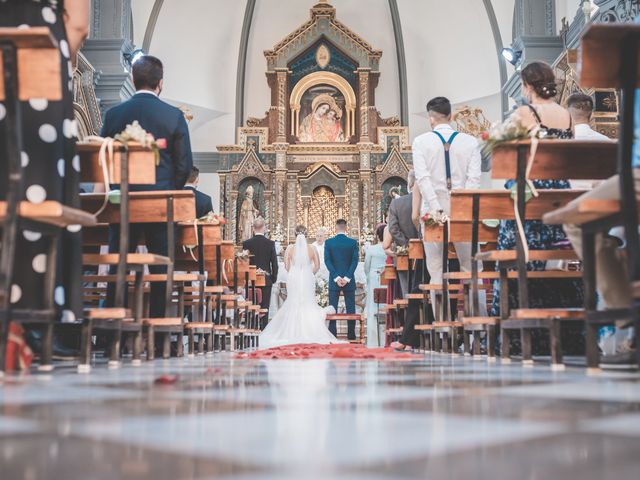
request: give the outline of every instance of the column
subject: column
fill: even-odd
[[[279,224],[282,226],[283,230],[287,228],[286,221],[287,216],[285,215],[286,193],[285,189],[287,172],[286,167],[286,157],[288,146],[286,143],[280,144],[273,144],[276,155],[275,185],[274,192],[275,206],[273,216],[273,228]]]
[[[131,53],[134,49],[131,36],[131,22],[132,18],[131,9],[131,0],[92,0],[92,4],[90,36],[81,50],[97,72],[95,77],[96,83],[95,90],[97,96],[100,100],[100,106],[102,111],[130,97],[135,92],[129,71],[129,67],[124,58],[124,54]]]
[[[360,118],[360,143],[369,143],[369,77],[370,69],[358,69],[359,87]]]
[[[286,142],[287,138],[286,126],[287,122],[286,115],[286,109],[288,98],[287,99],[288,69],[284,69],[276,69],[277,85],[277,104],[278,114],[277,137],[277,142]]]

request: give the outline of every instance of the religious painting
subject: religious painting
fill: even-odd
[[[345,133],[345,117],[344,112],[345,100],[343,95],[337,88],[327,85],[316,85],[305,92],[302,98],[300,108],[300,115],[301,121],[299,127],[299,141],[306,143],[339,143],[347,141]]]

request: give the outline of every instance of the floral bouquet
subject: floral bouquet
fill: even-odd
[[[242,250],[238,252],[236,252],[235,257],[239,260],[248,260],[251,256],[251,255],[249,250]]]
[[[423,216],[421,218],[422,223],[424,224],[426,228],[430,228],[441,227],[445,225],[449,221],[449,217],[445,214],[443,210],[440,210],[434,214],[427,213]]]
[[[481,137],[483,141],[483,150],[484,150],[490,153],[499,145],[506,142],[531,139],[533,135],[537,135],[536,129],[530,131],[524,126],[522,124],[520,120],[512,116],[500,123],[494,123],[489,130],[482,133]]]
[[[138,142],[142,147],[151,149],[154,152],[156,161],[156,165],[158,165],[160,160],[160,150],[166,148],[166,139],[160,139],[156,140],[153,135],[145,131],[141,126],[137,120],[126,126],[125,130],[124,130],[113,138],[126,146],[131,142]]]
[[[409,247],[408,245],[402,246],[395,245],[395,252],[396,256],[408,256],[409,254]]]
[[[328,306],[328,282],[322,278],[318,278],[316,282],[316,301],[319,306],[325,308]]]
[[[204,216],[197,219],[197,223],[201,223],[215,225],[225,225],[227,222],[223,214],[221,213],[217,215],[212,212],[210,212]]]
[[[271,239],[275,242],[280,242],[280,243],[284,242],[285,238],[284,232],[281,224],[277,224],[275,230],[275,232],[271,235]]]
[[[370,228],[369,223],[365,221],[361,229],[360,242],[363,245],[372,244],[374,240],[375,236],[375,232]]]

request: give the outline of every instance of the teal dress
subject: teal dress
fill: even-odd
[[[381,288],[380,281],[380,273],[385,267],[387,256],[383,248],[382,243],[378,243],[367,248],[365,256],[365,273],[367,280],[367,287],[366,304],[365,308],[367,319],[367,347],[379,347],[384,346],[384,332],[377,334],[376,330],[378,327],[376,316],[377,310],[377,306],[374,301],[374,289]]]

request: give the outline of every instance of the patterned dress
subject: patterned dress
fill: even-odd
[[[42,99],[32,99],[21,103],[23,138],[22,164],[23,168],[23,191],[24,199],[33,203],[54,200],[73,207],[79,208],[79,159],[76,155],[75,146],[78,128],[74,117],[72,93],[73,85],[73,71],[63,23],[63,0],[0,0],[0,27],[30,26],[47,26],[59,43],[61,65],[62,101],[49,101]],[[43,309],[44,274],[46,266],[46,241],[40,233],[20,228],[16,248],[15,270],[11,294],[12,307],[19,309]],[[62,235],[54,299],[59,317],[66,321],[72,321],[81,316],[81,235],[79,226],[71,226]],[[5,152],[6,132],[5,107],[0,102],[0,152]],[[7,161],[0,163],[0,199],[6,199]]]

